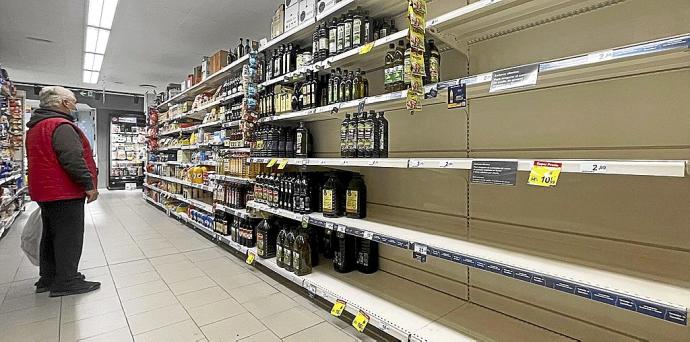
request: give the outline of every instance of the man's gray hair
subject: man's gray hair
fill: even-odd
[[[57,86],[49,86],[42,88],[39,94],[40,108],[48,109],[52,109],[59,108],[63,100],[68,99],[77,100],[73,92],[63,87]]]

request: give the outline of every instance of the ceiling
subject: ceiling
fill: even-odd
[[[82,83],[82,72],[85,26],[88,0],[0,0],[0,62],[15,82],[51,84],[136,93],[146,92],[139,84],[153,84],[162,92],[168,83],[181,82],[201,60],[203,55],[210,55],[220,49],[228,49],[236,46],[240,37],[258,40],[269,36],[271,16],[281,0],[120,0],[118,6],[104,60],[99,85]],[[26,38],[31,36],[47,42]]]

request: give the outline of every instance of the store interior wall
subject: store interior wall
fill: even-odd
[[[99,175],[98,188],[106,188],[107,184],[107,174],[109,158],[110,154],[108,148],[110,120],[110,116],[114,114],[128,114],[133,113],[140,114],[144,114],[144,103],[142,95],[124,95],[107,93],[98,100],[93,96],[84,96],[79,92],[75,92],[78,102],[89,106],[96,109],[97,148]],[[17,88],[21,90],[25,90],[27,94],[27,98],[37,100],[38,96],[32,87],[19,85]],[[97,93],[97,90],[91,93]]]
[[[625,274],[687,288],[690,284],[690,209],[690,180],[686,178],[619,176],[593,177],[574,173],[562,177],[556,188],[527,187],[527,173],[519,173],[517,187],[468,185],[468,172],[370,168],[361,168],[368,188],[369,220],[437,234]],[[468,110],[448,110],[444,104],[425,106],[422,112],[411,115],[402,109],[385,113],[390,125],[390,157],[427,157],[631,159],[687,159],[690,152],[690,99],[687,95],[690,71],[686,68],[664,72],[647,73],[640,69],[639,75],[581,82],[544,89],[534,89],[469,99]],[[456,298],[477,304],[575,339],[588,340],[690,340],[690,328],[676,325],[553,291],[546,291],[525,283],[434,258],[422,265],[413,259],[410,252],[381,245],[380,270],[409,279]],[[469,44],[466,57],[453,50],[442,54],[442,80],[470,74],[474,75],[516,65],[531,63],[690,32],[690,8],[685,0],[664,1],[664,6],[645,0],[627,0],[581,15],[573,16]],[[309,123],[317,157],[339,157],[339,119]],[[370,76],[372,91],[382,93],[381,75]]]

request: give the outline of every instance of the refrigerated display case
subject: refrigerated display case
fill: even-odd
[[[110,131],[109,148],[110,154],[108,176],[108,189],[117,190],[137,188],[141,188],[144,178],[144,172],[143,168],[146,152],[145,139],[146,135],[145,118],[143,114],[112,114],[110,120]]]

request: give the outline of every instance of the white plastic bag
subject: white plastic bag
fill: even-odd
[[[40,245],[43,227],[40,207],[32,211],[25,224],[21,236],[21,247],[27,257],[34,266],[39,266],[40,260],[39,256],[40,252]]]

